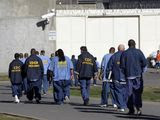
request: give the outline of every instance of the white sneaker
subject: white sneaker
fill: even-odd
[[[117,105],[115,104],[112,105],[114,106],[112,107],[117,108]]]
[[[17,95],[15,95],[15,103],[19,103],[21,101],[19,100]]]
[[[101,104],[100,107],[107,107],[107,104]]]
[[[65,102],[68,103],[70,102],[70,100],[68,96],[65,96]]]
[[[142,111],[140,107],[137,111],[137,114],[138,116],[142,115]]]
[[[120,112],[125,112],[125,109],[119,109]]]

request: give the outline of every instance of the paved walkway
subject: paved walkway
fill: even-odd
[[[155,69],[149,68],[145,74],[143,75],[144,77],[144,85],[146,86],[150,85],[148,86],[160,86],[160,70],[158,71]]]
[[[112,107],[106,108],[102,108],[98,107],[98,105],[100,101],[99,99],[91,99],[90,101],[90,105],[88,106],[82,106],[82,101],[80,97],[71,97],[71,103],[58,106],[60,105],[55,105],[53,101],[52,95],[50,94],[46,96],[43,96],[41,104],[32,103],[27,103],[25,96],[23,96],[21,104],[17,104],[13,103],[13,99],[11,96],[11,92],[9,84],[5,82],[0,84],[0,113],[9,113],[26,116],[36,118],[42,120],[125,120],[129,119],[148,120],[160,120],[160,103],[144,103],[143,111],[143,115],[141,117],[131,116],[126,115],[126,113],[122,113],[118,112],[113,108]]]

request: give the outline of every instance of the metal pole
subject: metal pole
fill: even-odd
[[[141,39],[140,41],[141,37],[141,26],[140,22],[141,16],[139,16],[138,19],[138,48],[141,49]]]
[[[87,46],[87,45],[86,41],[87,43],[86,39],[86,34],[87,30],[86,26],[87,28],[86,24],[87,16],[85,16],[85,46]]]

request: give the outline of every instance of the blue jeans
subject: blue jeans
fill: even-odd
[[[122,109],[123,107],[123,109],[127,107],[126,104],[126,98],[125,97],[126,93],[125,95],[126,88],[125,90],[126,85],[125,84],[115,83],[114,82],[115,86],[115,91],[114,89],[115,94],[116,102],[118,106],[118,108]]]
[[[71,81],[69,80],[58,80],[60,81],[55,81],[53,82],[54,92],[53,94],[55,102],[59,104],[63,103],[63,101],[65,97],[66,96],[70,97],[70,87]]]
[[[47,93],[49,85],[48,78],[47,80],[47,75],[43,75],[42,85],[43,91],[43,93]]]
[[[102,85],[101,100],[101,104],[108,104],[109,91],[110,91],[109,85],[108,82],[103,82]]]
[[[21,84],[19,85],[13,85],[11,86],[12,90],[12,95],[14,98],[16,94],[19,98],[20,97],[22,96],[22,85]]]
[[[76,74],[74,72],[74,81],[75,79],[74,84],[76,86],[78,86],[78,82],[79,82]]]
[[[42,80],[40,79],[36,81],[32,81],[28,80],[27,82],[28,86],[27,93],[27,97],[29,100],[33,100],[34,96],[36,100],[37,99],[41,100],[41,92],[40,92],[42,84]]]
[[[93,79],[93,84],[96,85],[97,84],[97,80],[95,79]]]
[[[158,70],[160,67],[160,63],[158,61],[155,66]]]
[[[85,100],[89,99],[90,93],[90,86],[91,80],[90,79],[86,80],[88,79],[81,79],[80,81],[79,79],[81,90],[82,99],[85,101]]]
[[[23,81],[23,89],[26,94],[27,92],[28,87],[27,82],[27,78],[24,78]]]
[[[136,107],[138,109],[142,107],[142,100],[143,86],[143,79],[139,77],[138,78],[132,79],[128,79],[127,82],[128,99],[127,106],[130,111],[134,111],[134,107]]]
[[[114,90],[114,84],[112,83],[107,82],[103,82],[102,86],[101,99],[101,104],[108,104],[109,93],[111,93],[112,99],[112,104],[117,104],[115,98],[116,100]]]
[[[116,104],[117,106],[117,103],[115,93],[115,86],[113,82],[112,82],[108,84],[110,85],[110,91],[111,95],[112,99],[111,97],[112,103],[112,104]]]

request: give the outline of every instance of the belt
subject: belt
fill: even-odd
[[[127,82],[123,81],[114,80],[114,82],[121,84],[127,84],[125,83]]]
[[[29,79],[29,81],[34,82],[38,81],[38,79]]]
[[[105,80],[102,81],[105,82],[113,82],[112,79],[108,80],[109,79],[105,79]]]

